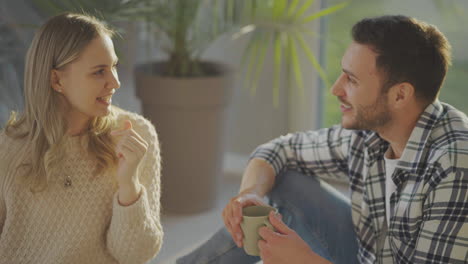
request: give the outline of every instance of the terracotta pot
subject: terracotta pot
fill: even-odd
[[[207,66],[212,68],[218,75],[211,77],[187,78],[177,78],[165,77],[158,75],[164,65],[163,63],[153,63],[138,65],[135,72],[137,96],[142,100],[144,116],[151,120],[155,126],[158,133],[162,151],[162,192],[161,201],[163,210],[180,213],[192,213],[207,210],[214,207],[216,203],[217,179],[222,175],[224,121],[225,117],[225,110],[228,100],[231,83],[230,72],[226,66],[207,62]]]

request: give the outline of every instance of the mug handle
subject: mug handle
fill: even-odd
[[[263,223],[266,227],[276,232],[277,231],[276,228],[274,228],[271,224],[268,219],[265,219]]]

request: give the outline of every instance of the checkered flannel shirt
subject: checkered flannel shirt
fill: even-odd
[[[390,144],[371,131],[347,130],[337,126],[327,129],[290,134],[280,137],[258,147],[252,154],[251,158],[261,158],[271,164],[277,175],[283,170],[292,169],[305,174],[326,179],[346,179],[350,182],[352,217],[359,246],[357,258],[362,263],[468,263],[468,193],[468,120],[466,115],[447,104],[436,101],[425,109],[412,132],[402,155],[392,176],[397,189],[391,196],[390,203],[391,213],[390,224],[387,230],[385,206],[385,167],[384,154]]]

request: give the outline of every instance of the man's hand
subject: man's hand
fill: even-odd
[[[240,224],[242,220],[242,208],[252,205],[267,205],[260,196],[257,195],[246,190],[242,192],[236,196],[232,198],[223,211],[222,216],[226,227],[238,247],[242,247],[243,233],[241,229]]]
[[[266,227],[259,228],[259,234],[264,239],[259,241],[260,256],[265,264],[277,264],[292,263],[296,264],[325,263],[330,263],[329,261],[321,257],[312,251],[304,240],[293,230],[288,227],[281,219],[281,215],[270,212],[269,218],[272,225],[277,231],[273,231]]]

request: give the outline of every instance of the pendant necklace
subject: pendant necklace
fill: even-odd
[[[64,187],[71,187],[72,185],[72,181],[70,176],[66,176],[66,178],[64,182]]]

